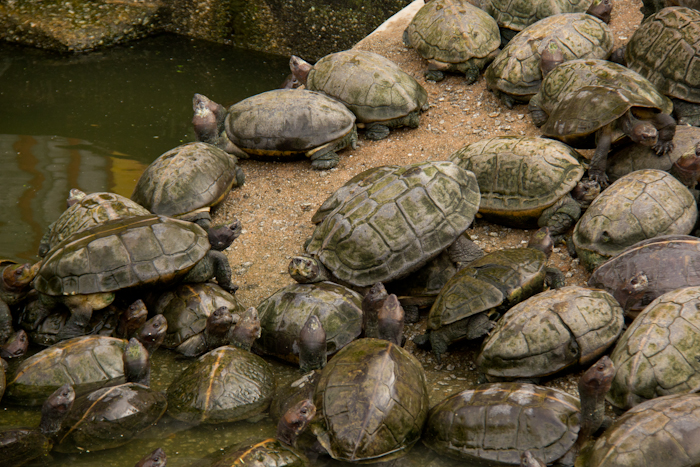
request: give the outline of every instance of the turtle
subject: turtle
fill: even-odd
[[[371,287],[362,300],[363,337],[385,339],[399,346],[403,345],[404,312],[403,308],[395,294],[388,294],[382,283],[380,282]]]
[[[697,328],[700,324],[700,320],[696,316],[696,311],[700,304],[700,285],[677,289],[663,294],[650,303],[634,320],[621,337],[611,355],[617,371],[607,398],[613,406],[626,410],[640,403],[660,396],[689,392],[700,385],[700,371],[698,371],[696,356],[698,352]]]
[[[444,77],[444,72],[454,72],[465,73],[466,84],[473,84],[478,78],[480,71],[492,61],[499,54],[500,36],[497,22],[484,11],[465,0],[433,0],[420,8],[404,31],[403,40],[406,45],[416,49],[420,56],[428,61],[428,69],[425,73],[426,80],[441,81]]]
[[[686,7],[697,10],[700,10],[700,1],[696,0],[642,0],[643,6],[639,9],[644,14],[643,21],[647,19],[649,16],[658,12],[662,9],[667,7],[678,6]]]
[[[686,287],[700,286],[700,277],[697,273],[697,265],[700,260],[700,238],[688,235],[662,235],[635,243],[598,266],[592,273],[587,282],[589,286],[605,290],[612,294],[620,304],[628,318],[633,319],[654,300],[663,294]]]
[[[421,348],[432,349],[436,361],[440,364],[442,355],[451,343],[464,339],[476,339],[488,333],[494,326],[497,319],[512,306],[543,290],[546,278],[555,287],[561,287],[564,283],[563,274],[557,269],[546,265],[553,246],[552,240],[547,227],[534,232],[527,248],[515,248],[494,251],[477,260],[470,263],[456,273],[443,287],[431,309],[428,318],[428,328],[425,334],[414,337],[412,341]]]
[[[168,332],[163,343],[164,347],[190,356],[200,355],[213,348],[206,344],[207,322],[210,315],[216,310],[225,307],[231,315],[232,321],[230,326],[239,320],[244,310],[235,294],[231,294],[214,283],[208,282],[201,283],[180,284],[160,294],[152,307],[154,312],[163,314],[168,322]]]
[[[29,338],[26,332],[22,328],[20,330],[12,334],[0,347],[0,358],[6,359],[18,358],[25,355],[29,346]]]
[[[509,42],[484,72],[488,88],[510,109],[516,103],[526,103],[538,92],[542,79],[542,73],[540,67],[541,55],[544,50],[555,45],[561,51],[563,60],[586,58],[607,59],[612,50],[613,42],[612,32],[606,23],[595,17],[585,13],[562,13],[542,19],[524,29]]]
[[[563,390],[526,383],[510,382],[488,383],[452,395],[432,407],[421,439],[425,445],[439,453],[455,459],[481,465],[520,465],[522,451],[529,451],[547,464],[558,462],[564,465],[572,465],[578,451],[591,434],[597,430],[604,420],[604,395],[614,374],[614,368],[608,357],[604,356],[583,374],[579,381],[580,400]]]
[[[41,262],[37,262],[33,264],[28,263],[20,264],[11,260],[0,259],[0,300],[8,306],[12,307],[21,303],[29,294],[33,290],[32,283],[41,266]]]
[[[696,393],[678,394],[660,397],[639,404],[621,415],[596,441],[585,448],[575,462],[575,467],[633,467],[653,465],[662,465],[668,467],[679,467],[700,464],[700,454],[697,449],[698,427],[700,423],[700,395]]]
[[[596,182],[582,179],[586,170],[579,161],[583,158],[576,150],[561,142],[538,137],[496,136],[464,146],[451,155],[450,159],[461,167],[472,172],[476,175],[481,195],[479,213],[492,222],[522,228],[543,227],[548,226],[553,237],[557,239],[576,223],[581,214],[582,208],[586,208],[600,192],[600,187]]]
[[[243,186],[246,177],[237,162],[236,157],[213,145],[205,142],[192,142],[175,147],[156,158],[146,169],[138,180],[131,197],[133,201],[155,214],[196,222],[207,231],[211,225],[210,209],[224,200],[232,188]]]
[[[231,345],[250,352],[256,339],[260,338],[261,334],[261,325],[258,313],[256,307],[249,307],[242,315],[238,321],[231,329],[227,337],[227,341],[229,341]]]
[[[267,91],[247,98],[226,109],[201,94],[195,94],[193,101],[194,115],[193,124],[197,140],[213,144],[229,152],[233,152],[231,146],[243,151],[250,157],[265,160],[289,160],[305,156],[311,159],[311,168],[319,170],[331,169],[339,163],[338,151],[348,146],[356,148],[357,134],[354,114],[338,101],[318,92],[301,89],[283,89]]]
[[[677,125],[673,141],[673,150],[663,155],[656,155],[651,147],[638,144],[634,144],[620,148],[609,155],[607,163],[606,173],[610,181],[614,181],[627,174],[636,170],[647,169],[659,169],[671,173],[684,184],[692,188],[697,179],[696,167],[691,167],[692,170],[683,170],[683,160],[693,161],[700,150],[700,128],[686,125]]]
[[[594,16],[609,24],[613,5],[611,0],[528,0],[522,1],[488,0],[480,0],[481,8],[494,18],[499,25],[502,41],[504,46],[520,31],[542,19],[561,13],[576,13],[583,12]]]
[[[623,331],[625,323],[623,310],[613,296],[606,291],[575,286],[569,286],[539,293],[519,303],[506,312],[483,342],[476,363],[480,371],[490,380],[508,380],[548,376],[574,365],[588,365],[602,355],[617,339]]]
[[[604,188],[608,186],[608,180],[605,171],[608,154],[613,143],[629,141],[653,147],[657,155],[665,155],[673,149],[673,139],[675,132],[675,120],[642,94],[635,94],[622,87],[610,85],[591,85],[581,87],[565,95],[552,112],[542,129],[544,136],[558,139],[575,147],[595,147],[595,152],[591,159],[588,171],[589,178],[598,181]]]
[[[326,364],[328,359],[327,352],[327,335],[319,318],[315,314],[310,314],[299,332],[298,346],[297,346],[299,357],[299,367],[301,371],[307,373],[311,371],[323,368]]]
[[[401,347],[382,339],[362,338],[354,341],[339,351],[322,370],[313,398],[317,411],[317,416],[311,424],[311,430],[327,453],[336,460],[351,462],[380,462],[403,456],[418,440],[428,413],[428,391],[423,367],[415,357]]]
[[[694,227],[697,219],[697,208],[694,198],[685,186],[667,172],[654,169],[644,169],[625,175],[612,184],[595,200],[579,220],[574,229],[572,239],[575,250],[582,263],[590,272],[606,260],[620,253],[628,247],[640,241],[657,236],[675,234],[688,235]]]
[[[296,449],[296,441],[299,436],[307,427],[316,414],[316,408],[310,398],[300,401],[289,409],[280,420],[278,424],[275,437],[261,440],[248,441],[235,446],[224,448],[224,454],[217,453],[211,467],[231,467],[243,465],[253,465],[257,467],[304,467],[309,465],[309,461],[303,453]]]
[[[156,449],[144,457],[133,466],[136,467],[165,467],[167,463],[167,457],[165,453],[162,448],[156,448]]]
[[[151,214],[148,209],[125,197],[115,193],[107,192],[97,192],[89,194],[75,188],[70,190],[67,200],[68,208],[48,227],[47,231],[40,241],[38,256],[45,257],[49,250],[74,233],[99,225],[108,220],[119,219],[134,216]]]
[[[328,279],[359,288],[404,277],[420,268],[453,244],[470,225],[479,206],[480,196],[476,178],[473,174],[448,161],[418,163],[402,166],[382,166],[367,170],[350,179],[324,202],[311,219],[317,224],[311,239],[305,248],[306,256],[293,257],[289,267],[290,275],[298,282],[316,282]]]
[[[202,423],[213,424],[244,420],[264,412],[268,409],[275,390],[275,378],[269,365],[263,358],[241,349],[230,346],[222,346],[199,357],[180,373],[167,388],[168,407],[167,412],[172,417],[193,425]]]
[[[593,85],[607,85],[625,88],[633,94],[643,96],[657,107],[665,114],[670,114],[673,109],[673,103],[667,97],[660,93],[650,81],[626,67],[608,60],[587,58],[566,61],[557,65],[548,73],[544,77],[538,91],[530,100],[528,104],[528,110],[534,124],[538,127],[543,126],[556,106],[568,93],[573,92],[584,86]]]
[[[139,341],[132,337],[127,345],[124,354],[125,373],[129,375],[127,382],[119,385],[102,388],[76,398],[74,403],[65,418],[59,431],[54,435],[53,451],[78,454],[85,451],[94,452],[121,446],[134,439],[138,439],[143,432],[158,421],[166,413],[167,399],[164,393],[150,388],[149,353]]]
[[[231,270],[226,257],[222,252],[212,249],[206,232],[196,224],[156,215],[145,215],[107,221],[100,225],[75,233],[53,248],[43,261],[32,283],[34,289],[38,291],[41,299],[33,303],[41,309],[53,309],[61,302],[70,309],[70,317],[59,333],[57,338],[62,339],[83,335],[94,310],[103,308],[113,302],[116,291],[135,286],[164,285],[176,282],[203,282],[215,276],[218,284],[226,290],[235,291],[236,287],[231,284]],[[233,233],[232,239],[241,231],[240,223],[236,222],[222,228]],[[210,237],[215,230],[210,229]]]
[[[685,7],[670,7],[665,8],[650,16],[637,28],[627,44],[624,53],[625,65],[646,78],[657,87],[660,92],[670,97],[674,104],[674,115],[679,123],[700,126],[700,70],[698,63],[700,56],[700,11]]]
[[[74,402],[75,393],[70,384],[65,384],[51,393],[43,403],[41,414],[41,420],[38,428],[14,428],[0,431],[0,457],[4,465],[18,467],[32,460],[46,455],[51,451],[52,443],[51,437],[59,430],[63,421]]]
[[[362,331],[362,296],[353,290],[335,283],[326,281],[318,283],[302,284],[294,283],[279,289],[260,303],[257,307],[261,324],[261,336],[252,346],[257,353],[276,357],[294,364],[299,364],[300,332],[310,315],[317,316],[326,335],[327,356],[330,357],[359,336]]]
[[[406,126],[412,128],[418,128],[420,117],[420,112],[428,108],[428,96],[426,90],[410,75],[405,72],[394,62],[376,53],[359,50],[347,50],[327,55],[318,60],[313,66],[297,56],[291,56],[290,67],[297,80],[309,90],[321,92],[343,103],[355,114],[358,127],[365,128],[365,136],[371,140],[381,140],[389,135],[390,129]]]

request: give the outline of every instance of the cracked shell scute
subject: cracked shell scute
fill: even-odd
[[[396,167],[371,183],[348,190],[344,187],[346,195],[338,199],[338,205],[316,228],[306,251],[315,256],[339,279],[356,286],[365,286],[402,277],[424,265],[453,243],[470,225],[479,206],[480,195],[475,175],[451,162],[443,161],[422,163]]]

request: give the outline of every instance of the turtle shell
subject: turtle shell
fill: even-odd
[[[321,93],[302,89],[293,90],[272,90],[249,97],[231,106],[225,121],[226,132],[230,140],[241,149],[252,155],[272,157],[288,157],[304,155],[311,150],[348,136],[355,131],[355,115],[341,103]]]
[[[197,210],[213,206],[221,202],[229,192],[233,186],[238,186],[237,176],[239,169],[236,158],[215,146],[201,142],[194,142],[179,146],[164,153],[149,165],[138,180],[131,199],[155,214],[173,217],[185,216]]]
[[[634,107],[647,108],[662,111],[657,105],[641,94],[635,94],[624,88],[616,86],[591,85],[593,86],[584,86],[566,95],[553,110],[542,129],[543,136],[556,138],[568,143],[576,145],[606,125],[620,118],[629,110]],[[624,135],[620,132],[613,135],[613,142],[621,139]]]
[[[275,390],[275,379],[268,363],[262,358],[247,351],[229,346],[222,346],[203,355],[189,365],[170,385],[167,390],[168,404],[168,412],[173,418],[193,424],[205,423],[210,424],[229,422],[247,419],[268,410]]]
[[[109,221],[98,226],[76,233],[59,244],[47,255],[33,282],[34,289],[42,293],[54,296],[110,292],[137,285],[151,285],[170,282],[185,274],[206,255],[210,247],[206,232],[196,224],[159,216],[147,215]]]
[[[405,31],[409,43],[425,59],[450,64],[459,64],[472,62],[480,68],[487,64],[491,56],[500,46],[501,41],[498,26],[495,20],[481,9],[474,6],[466,0],[434,0],[424,5],[414,16]]]
[[[156,423],[166,411],[167,401],[165,394],[136,383],[126,383],[119,385],[100,389],[76,399],[73,406],[62,423],[60,431],[56,434],[53,449],[58,452],[67,453],[81,453],[87,451],[92,452],[121,446],[136,438],[145,430]]]
[[[163,293],[156,301],[153,307],[153,312],[163,314],[168,323],[168,330],[162,346],[169,349],[174,349],[204,332],[209,315],[218,308],[225,306],[235,315],[241,316],[245,310],[234,295],[230,294],[214,283],[206,282],[204,283],[182,284]],[[234,317],[234,322],[238,319]]]
[[[125,383],[123,353],[128,341],[116,338],[99,336],[84,336],[62,341],[33,355],[22,362],[16,370],[7,384],[4,399],[16,404],[30,406],[40,406],[57,389],[65,384],[72,384],[77,396],[105,386]]]
[[[577,398],[561,390],[522,383],[489,383],[453,395],[431,408],[422,439],[424,444],[439,453],[458,460],[484,463],[486,465],[520,465],[520,456],[523,451],[529,450],[544,462],[550,464],[564,455],[576,441],[579,429],[580,402]]]
[[[663,94],[690,102],[700,103],[700,11],[685,7],[668,7],[647,18],[636,30],[630,39],[625,50],[625,59],[628,67],[648,79]]]
[[[542,81],[539,91],[530,99],[529,109],[538,108],[550,116],[559,102],[568,94],[582,87],[592,85],[598,85],[625,88],[631,95],[640,96],[650,102],[654,107],[659,108],[663,113],[671,114],[673,107],[673,103],[657,90],[655,86],[644,77],[624,66],[606,60],[596,59],[579,59],[565,62],[558,65],[547,74]]]
[[[538,219],[544,210],[553,205],[572,190],[583,175],[585,170],[579,162],[581,155],[575,150],[560,142],[536,137],[499,136],[469,144],[451,155],[450,159],[461,167],[473,172],[476,176],[481,194],[479,212],[486,217],[497,222],[520,226],[536,226]]]
[[[608,156],[606,173],[611,181],[615,181],[621,177],[636,170],[647,169],[656,169],[668,171],[679,158],[690,151],[695,152],[696,145],[700,140],[700,128],[686,125],[677,125],[673,139],[674,147],[667,155],[657,155],[651,147],[640,144],[627,145],[612,153]]]
[[[653,237],[672,234],[685,235],[689,234],[695,226],[698,212],[695,201],[688,189],[667,172],[651,169],[632,172],[612,184],[600,195],[596,198],[575,226],[572,238],[577,253],[582,262],[590,271],[606,260],[618,254],[635,243]]]
[[[499,26],[516,31],[520,31],[542,19],[562,13],[585,13],[594,1],[592,0],[488,0],[482,2],[484,10],[496,20]]]
[[[211,464],[211,467],[229,467],[251,465],[257,467],[306,467],[308,464],[308,459],[301,453],[292,447],[274,438],[270,438],[255,442],[253,445],[246,445],[226,453],[223,458]],[[222,456],[218,453],[217,459]]]
[[[680,235],[668,235],[656,237],[636,243],[594,269],[588,281],[589,286],[603,289],[611,293],[622,306],[628,316],[633,318],[656,298],[668,292],[685,287],[700,286],[700,239],[694,236]]]
[[[300,332],[309,316],[316,315],[321,323],[326,335],[328,358],[359,336],[362,330],[362,296],[346,287],[330,282],[321,282],[312,284],[291,284],[278,290],[262,302],[257,307],[261,325],[261,336],[254,342],[254,348],[257,352],[279,358],[295,364],[299,364],[299,355],[294,350],[298,343]]]
[[[417,112],[426,104],[428,97],[424,88],[411,76],[405,72],[392,61],[376,53],[357,50],[348,50],[327,55],[316,62],[307,77],[306,88],[312,91],[320,91],[342,102],[355,114],[358,122],[366,123],[387,121],[404,117],[413,112]]]
[[[564,13],[545,18],[526,28],[515,36],[503,49],[486,70],[485,77],[489,89],[503,93],[518,101],[527,102],[539,89],[542,78],[540,67],[541,54],[551,41],[557,44],[564,56],[564,61],[583,58],[592,58],[605,59],[610,55],[613,45],[613,37],[610,28],[601,20],[585,13]]]
[[[342,195],[332,195],[321,207],[324,213],[322,221],[318,224],[306,249],[307,253],[316,257],[340,280],[358,287],[362,287],[402,277],[420,268],[446,248],[469,227],[479,206],[480,197],[476,176],[447,160],[370,170],[355,177],[338,190]],[[334,204],[334,210],[327,209]]]
[[[435,330],[479,313],[494,310],[501,312],[542,290],[546,273],[547,256],[541,251],[533,248],[517,248],[492,252],[468,264],[468,266],[458,271],[444,286],[432,307],[428,317],[428,328]]]
[[[506,312],[484,341],[476,362],[481,372],[489,376],[508,378],[523,378],[547,376],[575,364],[588,364],[594,361],[617,340],[624,327],[624,315],[622,309],[613,296],[604,291],[573,286],[540,293],[516,305]]]
[[[48,251],[73,234],[102,224],[106,221],[150,214],[149,210],[133,201],[115,193],[103,192],[97,192],[85,196],[78,201],[61,214],[59,218],[51,225],[49,230],[43,239],[41,248]]]
[[[700,464],[700,452],[697,448],[700,435],[700,394],[694,393],[665,396],[641,403],[623,414],[601,435],[589,449],[584,450],[576,461],[576,467],[605,467],[634,466],[662,465],[668,467],[676,467],[696,465]]]
[[[649,304],[635,319],[619,340],[611,356],[616,369],[616,373],[610,390],[606,398],[612,405],[626,410],[642,402],[659,396],[689,392],[700,384],[700,367],[696,358],[700,351],[700,340],[698,336],[700,321],[697,311],[700,306],[700,285],[674,290],[659,297]]]
[[[418,440],[428,413],[428,393],[424,371],[417,359],[404,349],[385,340],[365,338],[353,341],[331,359],[322,371],[314,397],[317,413],[310,427],[318,440],[334,459],[352,462],[375,462],[388,460],[404,455]]]

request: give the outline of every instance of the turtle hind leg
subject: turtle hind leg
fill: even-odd
[[[438,70],[429,70],[425,72],[424,76],[426,80],[430,81],[439,82],[443,80],[444,80],[445,76],[443,72]]]
[[[389,136],[390,132],[390,128],[385,125],[377,123],[367,125],[365,132],[366,138],[371,140],[376,141],[384,139]]]

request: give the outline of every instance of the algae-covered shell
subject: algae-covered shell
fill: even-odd
[[[360,335],[362,328],[362,296],[346,287],[330,282],[322,282],[313,284],[292,284],[280,289],[257,306],[261,324],[261,336],[254,342],[254,349],[264,354],[269,355],[297,364],[300,356],[293,350],[298,343],[300,332],[309,316],[314,315],[319,318],[326,335],[328,358]]]
[[[322,371],[314,397],[317,413],[311,427],[318,440],[334,459],[352,462],[379,462],[404,455],[419,439],[428,411],[428,393],[424,371],[418,360],[405,350],[385,340],[364,338],[356,340],[344,348],[333,357]]]
[[[648,305],[635,319],[619,340],[611,356],[617,370],[606,399],[618,408],[627,409],[647,400],[666,395],[689,392],[700,384],[700,363],[696,357],[700,352],[700,317],[697,312],[700,307],[700,286],[679,289],[662,295]]]
[[[338,279],[355,286],[362,287],[403,277],[423,266],[450,245],[469,227],[479,206],[480,196],[476,178],[473,174],[448,161],[441,161],[370,169],[351,179],[323,204],[314,218],[320,220],[306,249],[307,253],[318,258]]]
[[[62,341],[33,355],[22,362],[8,382],[4,399],[20,405],[36,406],[41,404],[57,389],[65,384],[71,384],[78,395],[89,392],[104,386],[119,384],[126,382],[124,374],[123,353],[128,342],[123,339],[99,336],[84,336]]]
[[[590,363],[599,357],[621,335],[624,325],[623,310],[612,295],[602,290],[571,286],[540,293],[518,304],[506,312],[484,341],[476,362],[482,372],[489,376],[512,378],[540,377],[552,374],[572,365]]]
[[[500,27],[506,28],[515,31],[520,31],[542,19],[562,13],[573,13],[586,12],[595,0],[482,0],[482,8],[494,18]]]
[[[613,45],[613,37],[610,28],[601,20],[585,13],[567,13],[552,16],[541,20],[523,30],[510,41],[486,70],[485,77],[489,89],[506,95],[517,101],[526,102],[538,92],[542,79],[540,60],[542,51],[553,41],[563,53],[565,61],[583,58],[605,59],[610,55]]]
[[[520,465],[520,456],[523,451],[529,450],[548,465],[564,455],[574,443],[579,431],[580,402],[577,398],[561,390],[522,383],[489,383],[453,395],[431,408],[422,439],[424,444],[439,453],[461,461],[481,462],[485,465]]]
[[[275,378],[267,362],[260,357],[249,352],[230,346],[222,346],[205,354],[189,365],[171,384],[167,389],[168,403],[168,413],[176,419],[194,424],[204,423],[211,424],[237,421],[252,417],[267,410],[271,402],[275,388]]]
[[[576,224],[572,237],[576,251],[583,264],[590,270],[637,242],[657,236],[673,234],[688,235],[694,227],[698,213],[695,201],[689,190],[671,175],[659,170],[648,169],[633,172],[621,178],[612,184],[594,201]]]
[[[571,191],[582,177],[585,170],[579,162],[580,154],[572,148],[558,141],[535,137],[497,136],[470,144],[451,154],[450,159],[461,167],[474,173],[477,179],[481,195],[479,213],[498,222],[533,227],[543,211],[554,204]]]

